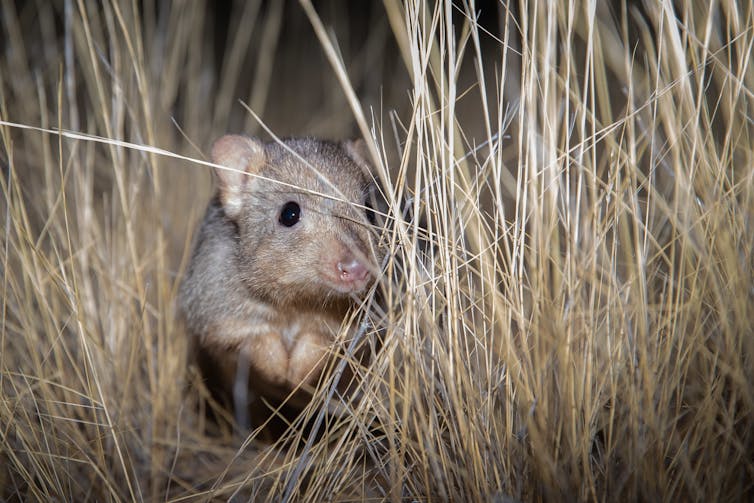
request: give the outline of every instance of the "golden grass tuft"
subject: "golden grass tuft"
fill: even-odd
[[[745,2],[524,2],[480,6],[470,2],[383,1],[365,13],[341,3],[286,2],[168,3],[155,2],[1,2],[0,7],[0,155],[2,203],[2,331],[0,335],[0,500],[79,501],[248,499],[262,501],[471,501],[644,500],[747,501],[754,493],[754,134],[753,7]],[[317,405],[334,398],[330,380],[321,384],[315,402],[272,444],[261,443],[262,430],[242,436],[208,424],[204,410],[212,406],[197,374],[174,301],[191,242],[191,233],[213,189],[204,153],[213,139],[231,130],[263,135],[266,127],[276,135],[367,136],[392,210],[385,238],[392,249],[377,300],[370,297],[350,321],[363,326],[357,339],[343,342],[343,363],[360,343],[380,346],[369,366],[358,367],[360,393],[340,416],[325,415]],[[406,202],[415,218],[402,217]]]

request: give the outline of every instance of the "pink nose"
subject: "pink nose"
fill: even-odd
[[[350,261],[339,261],[337,264],[338,271],[340,272],[340,280],[344,282],[357,282],[365,280],[369,274],[368,270],[362,263],[355,259],[351,259]]]

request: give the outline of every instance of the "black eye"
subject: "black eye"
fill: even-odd
[[[300,220],[301,212],[300,206],[296,202],[290,201],[283,205],[279,218],[279,222],[283,225],[287,227],[291,227],[297,223]]]

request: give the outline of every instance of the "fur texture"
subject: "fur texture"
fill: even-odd
[[[181,287],[179,299],[190,332],[195,336],[200,354],[211,360],[221,389],[229,390],[241,374],[236,367],[247,364],[252,391],[268,397],[283,399],[297,389],[291,400],[301,403],[309,396],[303,389],[317,380],[352,299],[364,292],[377,273],[378,257],[365,205],[375,188],[362,160],[348,154],[360,148],[353,142],[337,143],[312,139],[292,139],[266,145],[252,138],[230,135],[217,140],[212,150],[213,161],[229,169],[216,169],[219,181],[217,196],[212,200],[199,230],[192,259]],[[281,213],[290,202],[301,210],[292,226],[283,225]]]

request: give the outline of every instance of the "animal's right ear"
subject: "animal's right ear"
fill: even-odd
[[[256,139],[239,135],[227,135],[216,140],[212,148],[211,157],[213,163],[223,165],[226,169],[216,168],[215,172],[218,176],[220,200],[226,213],[229,217],[234,218],[238,216],[242,208],[244,187],[249,183],[250,178],[247,174],[257,174],[265,163],[265,155],[264,144]]]

